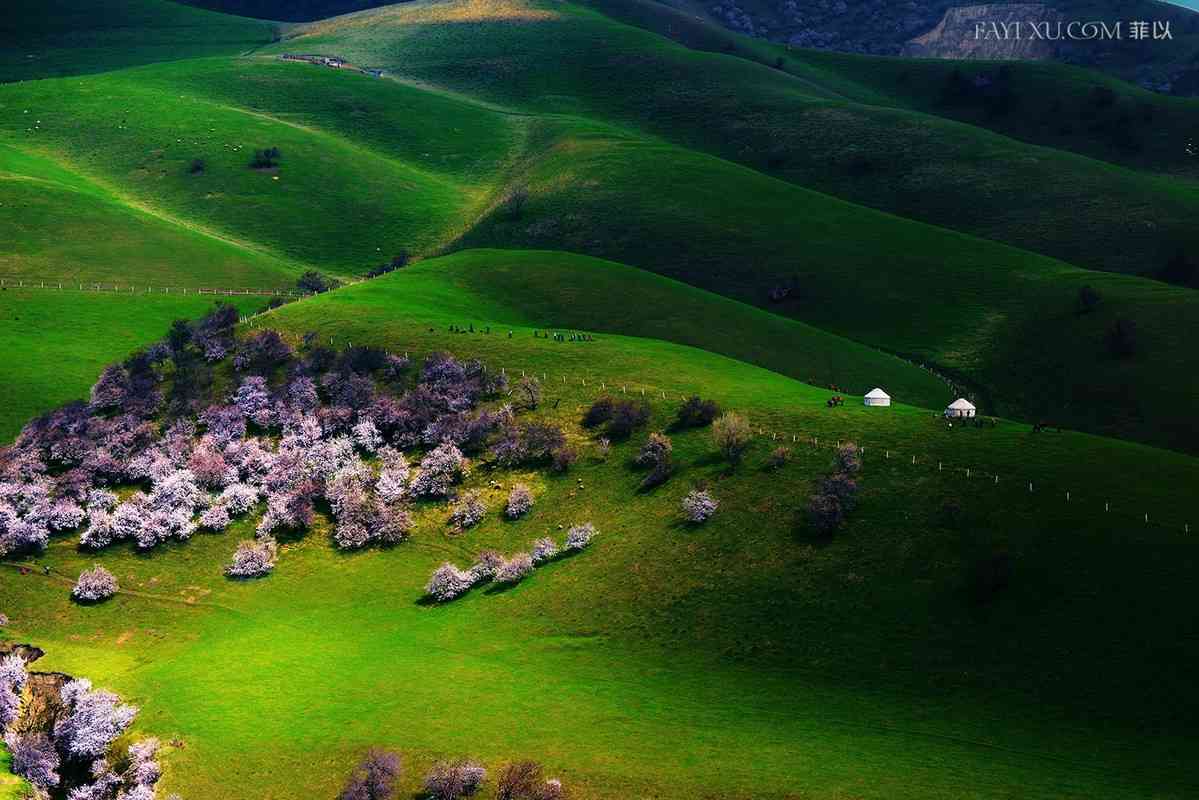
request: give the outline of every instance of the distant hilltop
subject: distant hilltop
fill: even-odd
[[[1053,58],[1057,53],[1060,39],[1056,36],[1063,18],[1058,11],[1041,4],[1026,3],[1022,4],[986,4],[948,8],[938,24],[930,31],[909,41],[902,50],[902,55],[913,57],[1004,60],[1016,59],[1032,60]]]

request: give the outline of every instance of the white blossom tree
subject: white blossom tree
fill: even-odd
[[[90,680],[81,678],[67,682],[60,691],[60,697],[66,711],[55,724],[53,734],[56,743],[63,752],[73,757],[88,760],[102,757],[112,742],[126,730],[136,716],[138,709],[134,706],[121,703],[120,698],[112,692],[93,689]]]
[[[584,549],[589,545],[596,534],[595,526],[590,521],[582,524],[571,527],[568,531],[565,544],[564,549],[570,551],[576,551]]]
[[[534,505],[534,497],[529,487],[522,483],[516,483],[511,489],[508,496],[505,511],[508,518],[516,519],[528,513]]]
[[[707,490],[691,490],[683,499],[681,504],[685,518],[690,522],[696,524],[702,523],[715,514],[719,504],[717,500],[713,498]]]
[[[87,570],[81,573],[72,591],[72,596],[82,602],[97,602],[108,598],[116,594],[119,588],[117,580],[113,574],[103,567],[95,565],[92,570]]]
[[[426,586],[426,594],[431,598],[439,602],[449,601],[465,593],[473,583],[470,573],[462,571],[450,562],[445,562],[435,570]]]

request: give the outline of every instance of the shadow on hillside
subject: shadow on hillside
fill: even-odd
[[[536,576],[540,571],[555,564],[572,559],[580,554],[583,550],[561,550],[552,557],[536,565],[534,571],[530,575],[518,582],[501,583],[489,582],[487,588],[483,589],[483,594],[490,596],[504,594]]]

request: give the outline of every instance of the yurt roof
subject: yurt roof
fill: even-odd
[[[968,409],[975,409],[975,406],[967,400],[963,398],[959,398],[947,407],[953,409],[967,410]]]
[[[889,399],[890,396],[880,388],[877,387],[865,395],[865,398],[876,399]]]

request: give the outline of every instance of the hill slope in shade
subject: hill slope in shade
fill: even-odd
[[[954,373],[975,386],[986,409],[1138,438],[1186,450],[1195,449],[1188,410],[1175,413],[1150,400],[1174,383],[1182,395],[1193,392],[1192,352],[1183,333],[1197,323],[1199,296],[1194,291],[1127,276],[1091,272],[990,242],[885,215],[811,192],[711,157],[622,135],[610,130],[548,127],[533,139],[542,149],[519,178],[529,193],[518,218],[500,208],[463,238],[463,245],[550,248],[581,252],[644,268],[784,314],[887,351],[906,354]],[[1132,358],[1115,358],[1105,346],[1105,334],[1118,316],[1135,320],[1143,346]],[[1076,313],[1078,291],[1089,284],[1105,298],[1093,314]],[[780,303],[768,301],[774,288],[791,290]]]
[[[1048,146],[1139,169],[1195,176],[1195,166],[1185,149],[1196,128],[1199,106],[1195,99],[1166,96],[1088,69],[1052,62],[975,62],[938,59],[887,58],[788,47],[732,33],[699,17],[651,0],[586,0],[585,4],[611,18],[656,33],[690,48],[748,59],[792,76],[806,85],[858,103],[903,108],[963,121],[1030,143]]]
[[[354,290],[355,301],[382,308],[394,308],[395,319],[415,328],[426,324],[480,328],[486,324],[615,333],[678,342],[762,366],[782,374],[861,395],[876,385],[885,385],[906,403],[931,407],[940,405],[950,390],[942,380],[899,359],[789,319],[628,266],[567,253],[543,251],[471,250],[422,262]]]
[[[95,0],[9,0],[0,23],[0,83],[58,76],[103,72],[125,66],[203,56],[240,53],[262,46],[276,38],[275,26],[256,20],[242,19],[160,0],[122,0],[118,3]]]

